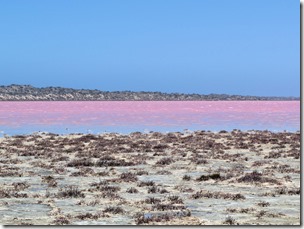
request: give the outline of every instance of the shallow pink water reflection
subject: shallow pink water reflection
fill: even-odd
[[[203,129],[210,130],[233,129],[233,128],[244,129],[292,130],[293,131],[300,129],[300,101],[122,101],[115,101],[59,102],[0,102],[0,130],[3,129],[7,131],[11,128],[19,129],[23,134],[28,128],[32,131],[39,131],[34,128],[47,128],[56,126],[58,128],[79,128],[84,127],[102,131],[109,129],[119,132],[121,127],[125,127],[131,131],[147,129],[156,131],[173,129],[181,131],[186,128],[191,129]]]

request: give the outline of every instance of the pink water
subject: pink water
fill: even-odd
[[[229,130],[236,129],[247,130],[254,129],[280,131],[286,130],[295,131],[300,129],[300,101],[106,101],[66,102],[50,101],[48,102],[0,102],[0,132],[10,134],[20,134],[38,131],[47,131],[60,133],[79,132],[90,132],[97,133],[107,131],[121,132],[144,131],[183,131],[184,129],[195,130]]]

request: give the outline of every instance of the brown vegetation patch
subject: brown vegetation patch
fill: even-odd
[[[253,171],[253,172],[246,174],[238,179],[237,180],[238,182],[251,183],[267,183],[280,184],[282,183],[277,180],[272,178],[264,177],[263,174],[256,171]]]
[[[27,198],[28,196],[28,194],[24,193],[20,193],[13,189],[5,188],[0,188],[0,198]]]
[[[95,166],[101,167],[116,166],[131,166],[135,165],[135,163],[130,161],[126,161],[123,159],[118,159],[114,157],[110,156],[105,156],[101,158],[95,163]]]
[[[245,197],[245,196],[239,193],[235,194],[231,193],[226,193],[218,191],[216,192],[206,191],[202,190],[195,193],[196,194],[191,195],[191,198],[195,199],[204,198],[224,199],[241,200],[247,199]]]
[[[84,198],[85,196],[78,188],[77,186],[74,186],[70,185],[72,186],[67,186],[63,188],[61,188],[57,194],[57,197],[60,198]]]
[[[118,214],[123,214],[125,212],[122,208],[118,206],[119,207],[113,206],[108,206],[110,207],[106,207],[106,208],[103,212],[107,213]]]

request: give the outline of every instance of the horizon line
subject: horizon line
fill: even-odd
[[[103,92],[109,93],[124,92],[143,93],[154,93],[171,94],[190,95],[206,95],[204,96],[211,95],[222,95],[235,96],[254,97],[268,97],[279,98],[277,97],[284,98],[292,98],[301,99],[301,94],[300,96],[296,96],[288,95],[290,96],[270,95],[269,96],[263,95],[247,95],[237,94],[217,93],[212,93],[206,94],[191,92],[193,93],[177,92],[173,92],[153,91],[143,91],[123,90],[113,90],[113,91],[97,89],[81,88],[77,88],[61,86],[45,86],[41,87],[37,86],[34,86],[30,84],[21,84],[11,83],[13,84],[5,85],[0,85],[0,87],[20,86],[28,86],[30,87],[43,89],[48,88],[59,88],[77,90],[87,90]]]

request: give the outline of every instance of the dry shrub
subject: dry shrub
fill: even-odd
[[[251,173],[246,174],[238,179],[237,180],[238,182],[251,183],[266,183],[281,184],[278,180],[271,178],[265,177],[261,174],[263,173],[259,173],[256,171],[254,171]]]
[[[102,192],[116,192],[120,190],[121,188],[118,186],[109,185],[109,182],[106,180],[102,180],[104,181],[100,181],[97,183],[92,183],[91,186],[95,187],[95,190],[98,190]]]
[[[26,198],[29,196],[25,193],[18,193],[16,190],[7,188],[7,189],[0,188],[0,198]]]
[[[124,213],[125,212],[122,208],[118,206],[119,207],[112,206],[110,206],[106,208],[103,212],[105,213],[120,214]]]
[[[139,187],[148,186],[154,186],[155,184],[155,182],[153,181],[141,181],[138,185]]]
[[[122,197],[121,197],[116,193],[108,191],[104,191],[106,192],[103,192],[97,195],[98,199],[99,197],[102,198],[106,198],[112,200],[122,199]]]
[[[201,191],[196,192],[195,194],[191,195],[191,198],[195,199],[204,198],[224,199],[241,200],[245,199],[245,196],[239,193],[235,194],[230,193],[218,192],[213,192],[201,190]]]
[[[217,174],[206,175],[202,175],[198,178],[195,180],[200,181],[206,181],[210,179],[216,180],[221,179],[221,178],[220,174],[216,173]]]
[[[178,210],[185,209],[185,206],[183,205],[176,205],[171,203],[165,204],[167,203],[156,203],[158,204],[154,204],[151,208],[152,210],[163,211],[174,210]]]
[[[133,173],[129,172],[125,172],[120,175],[120,180],[123,180],[125,182],[136,182],[138,180],[137,176]]]
[[[184,175],[182,179],[186,181],[190,181],[191,180],[191,176],[187,175]]]
[[[156,204],[161,202],[161,199],[154,197],[149,197],[145,199],[144,202],[148,204]]]
[[[87,166],[94,166],[94,163],[90,160],[92,159],[85,158],[81,158],[83,159],[75,159],[71,161],[67,164],[68,167],[72,167]]]
[[[75,216],[75,218],[77,218],[81,220],[91,219],[96,220],[104,215],[101,213],[91,214],[93,213],[83,213],[85,214],[80,214]]]
[[[256,204],[261,207],[266,207],[270,206],[270,203],[265,201],[262,201]]]
[[[84,198],[85,196],[80,190],[79,191],[77,186],[70,185],[72,186],[67,186],[62,189],[61,188],[57,194],[57,197],[62,198],[77,198],[79,197]]]
[[[57,216],[53,222],[53,224],[58,225],[65,225],[70,224],[70,221],[67,216],[58,216],[58,218]]]
[[[126,161],[123,159],[118,159],[114,157],[110,156],[105,156],[101,158],[95,163],[95,166],[100,167],[117,166],[131,166],[135,165],[135,163],[130,161]]]
[[[283,188],[278,188],[275,190],[275,194],[282,195],[300,195],[301,191],[301,189],[299,188],[292,188],[288,189],[287,187],[281,187]]]
[[[163,158],[162,158],[155,163],[157,165],[168,165],[174,162],[175,161],[171,158],[169,157],[165,157]]]
[[[29,187],[31,186],[26,182],[15,182],[11,185],[13,185],[16,191],[20,191],[24,190]]]
[[[147,224],[155,222],[164,222],[169,221],[175,218],[186,217],[190,217],[191,215],[191,211],[188,209],[184,210],[183,210],[172,212],[168,212],[161,214],[155,214],[149,213],[147,214],[143,213],[139,213],[135,214],[134,219],[135,217],[135,223],[138,225],[143,224]]]
[[[171,203],[176,204],[183,204],[183,200],[178,196],[174,195],[173,196],[169,196],[168,199]]]
[[[235,219],[233,217],[229,216],[227,217],[226,218],[223,222],[223,224],[232,225],[233,225],[237,224]]]
[[[130,188],[129,188],[125,191],[128,193],[138,193],[138,190],[136,188],[132,187]]]

